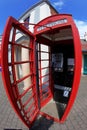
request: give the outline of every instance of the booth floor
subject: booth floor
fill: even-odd
[[[41,111],[47,114],[52,116],[53,117],[58,118],[56,119],[60,119],[64,112],[64,107],[65,109],[66,105],[58,102],[56,102],[52,99],[46,106],[41,109]],[[60,114],[59,115],[59,113],[60,113]]]
[[[34,125],[31,130],[79,130],[77,129],[82,130],[86,130],[87,128],[87,76],[82,76],[80,86],[76,100],[72,109],[66,121],[62,124],[57,123],[52,121],[53,120],[48,120],[43,117],[40,118]],[[0,74],[0,130],[29,130],[20,120],[15,113],[11,107],[7,98],[6,94],[4,90],[2,81],[1,76],[1,72]],[[53,108],[52,111],[55,111]],[[50,108],[52,108],[51,106]]]

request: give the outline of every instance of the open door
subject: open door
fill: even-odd
[[[46,117],[48,117],[58,122],[64,122],[68,115],[75,100],[79,86],[80,79],[81,73],[81,47],[79,35],[78,31],[71,15],[65,14],[60,14],[52,16],[51,16],[45,19],[38,23],[35,27],[35,32],[38,51],[38,65],[39,91],[41,108],[40,109],[42,115]]]
[[[2,45],[2,53],[1,58],[2,56],[2,75],[6,92],[11,104],[17,114],[27,127],[31,127],[38,114],[39,111],[38,106],[38,102],[36,86],[36,82],[35,57],[35,43],[34,45],[35,40],[34,35],[28,31],[25,27],[13,18],[11,17],[9,17],[7,21],[3,36]]]

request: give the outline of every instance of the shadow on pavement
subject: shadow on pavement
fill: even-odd
[[[49,119],[49,120],[44,117],[41,117],[40,119],[36,121],[30,130],[48,130],[54,122],[54,121]]]

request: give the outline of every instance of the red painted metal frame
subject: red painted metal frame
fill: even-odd
[[[34,31],[35,36],[36,34],[37,40],[40,35],[41,37],[41,34],[43,34],[50,31],[50,32],[54,29],[60,28],[61,30],[61,28],[71,26],[73,38],[74,47],[75,61],[74,76],[72,88],[72,92],[71,93],[70,98],[65,111],[64,114],[60,120],[56,118],[54,118],[45,113],[40,112],[42,113],[40,114],[46,117],[49,117],[54,120],[61,123],[64,122],[70,111],[72,107],[76,97],[79,86],[80,79],[81,75],[81,66],[82,62],[81,49],[80,37],[79,36],[78,29],[77,29],[75,24],[71,15],[65,14],[58,14],[60,15],[56,15],[48,17],[43,20],[36,25]],[[51,25],[49,29],[48,27],[48,24],[53,22],[56,21],[64,20],[65,19],[68,21],[66,22],[61,24],[57,24],[52,26]],[[40,27],[44,28],[40,30],[38,30],[39,26],[39,25],[44,25]],[[48,42],[47,44],[51,46],[50,42],[49,44]],[[47,24],[47,28],[45,27]]]
[[[36,86],[36,81],[35,58],[35,43],[34,45],[35,38],[33,34],[29,32],[26,28],[13,18],[11,17],[9,17],[9,19],[7,21],[3,36],[2,45],[2,52],[1,56],[3,57],[1,63],[2,61],[2,75],[4,83],[4,88],[5,86],[6,93],[13,108],[17,114],[23,122],[27,127],[31,127],[39,112],[38,105],[37,93]],[[29,50],[30,54],[30,60],[28,61],[21,61],[15,62],[14,55],[16,46],[17,47],[24,48],[28,50]],[[31,72],[27,75],[24,77],[20,79],[17,79],[16,74],[16,70],[15,65],[26,64],[24,63],[28,63],[30,64]],[[19,30],[28,36],[29,36],[30,40],[30,46],[28,47],[25,46],[20,44],[16,43],[15,37],[16,33],[16,29]],[[18,87],[18,83],[20,83],[29,77],[31,77],[32,82],[31,86],[30,86],[20,94]],[[8,48],[9,44],[11,47],[11,61],[9,64],[8,53]],[[29,92],[33,94],[29,95],[25,102],[22,102],[22,97],[25,96],[26,92],[27,93]],[[13,68],[12,69],[13,78],[13,82],[12,84],[9,72],[9,67]],[[12,41],[10,41],[10,37],[9,39],[11,33],[11,29],[15,30],[13,32]],[[31,100],[32,98],[32,101],[29,107],[28,107],[26,111],[25,108],[27,105]],[[31,113],[31,109],[32,107],[32,111]],[[28,115],[29,113],[29,117]]]
[[[79,36],[78,31],[75,25],[71,15],[68,15],[61,14],[57,15],[51,16],[43,20],[36,25],[35,28],[34,34],[34,35],[31,33],[21,24],[13,18],[11,16],[7,21],[3,36],[2,45],[2,52],[1,56],[4,57],[1,59],[2,71],[2,75],[6,92],[11,104],[15,111],[23,122],[27,127],[31,127],[36,118],[39,113],[44,116],[58,122],[64,122],[70,111],[73,104],[75,100],[78,89],[81,73],[81,49],[80,40]],[[48,31],[52,31],[53,29],[67,27],[67,26],[71,26],[73,37],[74,44],[75,62],[74,77],[71,95],[67,107],[61,120],[58,119],[39,111],[38,102],[37,92],[36,85],[36,68],[35,63],[36,65],[35,52],[36,52],[35,48],[35,37],[33,36],[35,35],[37,37],[42,34]],[[31,50],[30,57],[31,59],[26,61],[22,61],[18,62],[17,60],[15,63],[14,55],[15,47],[19,47],[24,48]],[[15,65],[24,64],[26,63],[30,63],[31,72],[29,74],[22,78],[17,80],[16,76]],[[30,46],[29,48],[23,45],[19,44],[16,43],[15,38],[16,33],[16,29],[20,30],[22,32],[30,37]],[[53,88],[51,73],[52,73],[51,70],[51,50],[50,48],[49,55],[49,62],[50,66],[48,66],[49,70],[49,81],[52,81],[49,83],[50,95],[44,103],[43,100],[41,105],[40,103],[40,108],[41,108],[51,99],[53,95],[53,91],[52,86]],[[18,89],[17,84],[22,82],[24,80],[29,77],[30,76],[33,82],[33,84],[26,90],[22,92],[24,93],[19,94],[19,90]],[[22,103],[21,99],[31,88],[33,93],[27,100],[25,103]],[[57,25],[49,27],[45,25],[49,24],[50,22],[54,22],[58,20],[63,20],[66,19],[67,21],[66,23],[58,24]],[[41,67],[41,63],[40,63],[40,67],[38,71],[40,70],[40,74],[39,76],[40,80],[40,84],[39,88],[41,93],[42,93],[42,83],[41,79],[44,77],[46,77],[46,75],[42,76],[42,72],[41,72],[43,68]],[[8,61],[8,45],[11,45],[11,53],[12,61],[10,64]],[[9,73],[9,66],[13,67],[12,68],[12,70],[14,81],[12,84],[11,81]],[[25,106],[29,103],[32,98],[33,98],[34,101],[26,111],[24,109]],[[31,115],[32,119],[27,117],[28,112],[29,112],[32,107],[33,106],[37,107],[32,111]],[[39,46],[39,51],[38,49],[40,59],[38,60],[41,62],[43,59],[41,59],[41,53],[48,53],[41,50],[40,45]],[[14,28],[12,42],[9,41],[9,39],[10,33],[12,28]],[[44,27],[46,28],[39,31],[37,31],[38,27]],[[47,45],[51,48],[51,44],[49,45]],[[49,44],[49,41],[47,41],[47,44]],[[38,43],[41,44],[45,44],[43,43]],[[46,59],[43,60],[47,61],[46,60]],[[20,104],[21,108],[19,106]],[[17,103],[18,101],[18,105]]]

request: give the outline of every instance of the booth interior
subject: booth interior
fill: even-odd
[[[71,26],[65,26],[67,27],[62,27],[55,29],[51,29],[43,33],[36,35],[37,43],[38,46],[41,46],[42,50],[40,50],[39,51],[40,47],[38,47],[38,68],[39,82],[42,80],[43,77],[42,86],[39,85],[39,94],[40,92],[41,86],[43,90],[45,84],[46,86],[49,81],[48,85],[49,89],[47,90],[50,91],[52,95],[52,97],[50,100],[50,102],[46,102],[48,103],[42,107],[41,111],[46,113],[57,118],[61,119],[64,113],[69,101],[73,83],[74,71],[75,62],[74,59],[74,40],[73,38]],[[46,61],[48,61],[47,69],[46,70],[44,75],[43,72],[43,68],[42,66],[39,70],[40,63],[39,62],[45,62],[41,64],[46,64]],[[41,53],[44,53],[48,51],[48,54],[47,59],[45,54],[41,57]],[[45,94],[45,101],[49,94]],[[40,69],[43,76],[41,77],[40,76]],[[47,47],[48,49],[47,51],[43,49]],[[46,82],[47,77],[44,77],[48,75],[48,81],[47,80]],[[47,91],[42,92],[45,93],[47,93]],[[48,73],[46,72],[51,71]],[[43,57],[45,58],[42,58]]]

